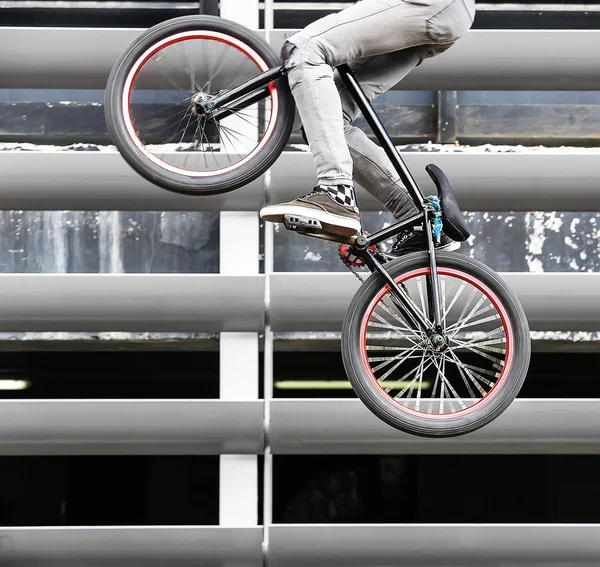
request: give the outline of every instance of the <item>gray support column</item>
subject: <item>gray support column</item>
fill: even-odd
[[[258,525],[258,457],[253,455],[221,455],[220,460],[220,526],[248,527]],[[259,333],[222,333],[220,347],[220,399],[239,400],[257,400],[259,392]],[[258,274],[259,260],[259,224],[256,211],[246,212],[222,212],[220,220],[220,272],[239,275],[246,274]],[[252,29],[258,29],[258,0],[220,0],[220,17],[236,21]]]
[[[273,397],[274,376],[273,371],[274,336],[270,322],[270,279],[274,269],[274,223],[265,223],[264,230],[264,262],[265,284],[265,305],[266,315],[264,337],[263,391],[264,403],[264,425],[265,429],[264,444],[263,477],[263,523],[264,527],[263,540],[263,548],[268,554],[269,544],[269,531],[273,520],[272,516],[273,502],[273,458],[271,448],[271,401]],[[267,171],[265,177],[265,202],[270,205],[271,172]]]
[[[200,14],[219,16],[219,0],[200,0]]]
[[[446,90],[442,91],[438,91],[438,123],[437,142],[443,144],[450,144],[456,142],[457,138],[457,91],[453,90]]]
[[[221,0],[220,5],[220,16],[224,18],[237,22],[253,30],[259,30],[259,0]]]
[[[242,527],[256,526],[258,522],[258,482],[257,455],[220,455],[220,525]],[[220,334],[220,399],[225,400],[257,400],[259,391],[259,337],[257,332],[225,332]],[[225,274],[258,274],[259,237],[259,228],[256,212],[223,212],[220,221],[220,273]]]
[[[274,271],[274,223],[264,223],[264,262],[265,284],[265,302],[266,318],[265,322],[263,372],[264,421],[265,433],[264,439],[263,480],[263,545],[264,555],[268,558],[270,535],[270,527],[273,522],[273,458],[270,441],[271,437],[271,401],[273,397],[273,386],[274,382],[273,367],[274,337],[270,322],[270,281],[271,275]],[[265,39],[269,44],[271,40],[271,31],[274,27],[274,7],[273,0],[264,0],[264,19]],[[272,171],[268,170],[265,174],[265,204],[271,204]]]
[[[275,25],[274,24],[274,0],[264,0],[264,28],[268,36],[270,30],[274,29]]]

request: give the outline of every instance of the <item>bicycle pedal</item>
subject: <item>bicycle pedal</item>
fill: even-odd
[[[286,229],[297,232],[309,235],[313,232],[318,232],[322,231],[322,225],[318,220],[308,217],[288,214],[284,216],[284,225]]]

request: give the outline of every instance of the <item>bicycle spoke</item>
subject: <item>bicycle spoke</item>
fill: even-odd
[[[419,382],[416,401],[415,408],[418,412],[419,411],[421,398],[423,379],[423,370],[424,366],[425,352],[423,352],[423,353],[419,369]]]
[[[464,380],[468,390],[471,394],[474,399],[477,396],[473,393],[467,378],[470,379],[476,388],[484,397],[486,393],[478,382],[474,379],[473,375],[467,367],[456,357],[455,353],[450,352],[451,358],[445,357],[449,362],[456,364],[459,371]]]
[[[466,283],[465,282],[461,282],[459,289],[458,289],[449,305],[444,313],[444,318],[446,318],[449,313],[454,305],[458,300],[462,294],[462,293],[466,287]]]
[[[446,325],[446,280],[445,276],[440,276],[441,288],[441,300],[442,304],[441,307],[442,315],[441,320],[442,328],[445,329]]]
[[[397,368],[404,360],[408,359],[410,354],[414,352],[418,347],[418,345],[408,349],[405,353],[392,357],[385,357],[386,362],[383,363],[373,368],[373,372],[377,372],[377,371],[391,363],[392,361],[397,360],[399,365],[395,365],[394,368]]]
[[[461,344],[461,346],[464,346],[472,344],[480,347],[484,345],[491,344],[495,344],[496,341],[501,342],[505,342],[505,337],[490,338],[495,334],[504,330],[504,326],[500,326],[484,334],[483,341],[481,337],[476,337],[465,342],[459,339],[453,338],[452,341]]]
[[[232,43],[212,36],[202,37],[194,33],[164,46],[149,59],[141,62],[128,94],[133,130],[128,133],[137,137],[148,153],[154,154],[157,163],[167,169],[180,168],[180,174],[221,172],[225,167],[230,171],[264,146],[265,134],[272,129],[274,99],[266,88],[264,98],[245,107],[232,100],[230,109],[217,120],[204,113],[201,105],[230,90],[261,73],[259,63],[246,52],[239,49]],[[142,106],[140,111],[133,112],[137,107],[132,97],[135,91],[135,100],[146,100],[160,109],[155,113],[152,106]],[[206,155],[201,158],[189,154],[213,153],[212,159]]]
[[[386,326],[386,328],[390,328],[397,331],[399,330],[403,331],[407,331],[413,334],[416,334],[415,331],[407,326],[392,325],[382,316],[374,311],[373,317],[381,321],[381,326]],[[383,310],[388,312],[392,317],[395,317],[393,313],[382,307]],[[411,342],[415,343],[415,341],[408,336],[405,337]],[[374,323],[371,325],[371,322],[369,326],[378,326],[378,325]],[[397,320],[401,323],[405,322],[399,319]],[[421,339],[419,336],[416,338]]]
[[[431,366],[432,362],[431,361],[428,365],[422,368],[420,365],[406,373],[399,381],[404,382],[410,375],[417,373],[421,367],[422,369],[421,374]],[[409,384],[405,386],[403,390],[397,394],[394,398],[396,399],[402,396],[411,385],[416,381],[417,377],[415,377]]]
[[[364,360],[386,393],[408,410],[438,418],[461,413],[475,404],[485,402],[505,371],[506,358],[509,338],[496,305],[479,287],[450,273],[444,273],[442,267],[440,273],[440,296],[441,318],[447,341],[445,349],[437,350],[420,330],[415,329],[398,311],[398,301],[388,290],[374,306],[364,326],[372,334],[365,334],[366,350],[371,356]],[[410,296],[418,296],[416,308],[422,313],[426,313],[427,292],[422,274],[406,279],[402,284]],[[385,386],[388,379],[404,385],[393,392]]]
[[[422,312],[424,314],[426,313],[426,309],[425,302],[424,293],[422,287],[422,280],[418,278],[417,283],[418,289],[420,300],[421,300]]]

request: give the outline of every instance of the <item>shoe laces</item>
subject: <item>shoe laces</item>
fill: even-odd
[[[300,196],[298,199],[305,199],[315,195],[316,194],[328,194],[327,190],[321,187],[317,186],[315,186],[310,192]]]

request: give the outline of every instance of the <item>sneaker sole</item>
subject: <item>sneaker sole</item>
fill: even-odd
[[[324,231],[330,234],[344,236],[353,236],[361,232],[361,225],[360,221],[337,215],[323,211],[297,206],[271,206],[261,211],[260,215],[263,220],[268,222],[283,223],[285,215],[294,215],[319,221]]]
[[[450,243],[443,246],[436,247],[435,251],[440,251],[449,252],[458,250],[461,246],[461,242],[454,241]],[[409,253],[426,251],[426,248],[407,248],[402,250],[397,254],[387,253],[386,256],[393,258],[397,258],[401,256]]]
[[[460,249],[461,245],[460,242],[454,241],[446,245],[438,247],[437,250],[450,251],[454,251]]]

